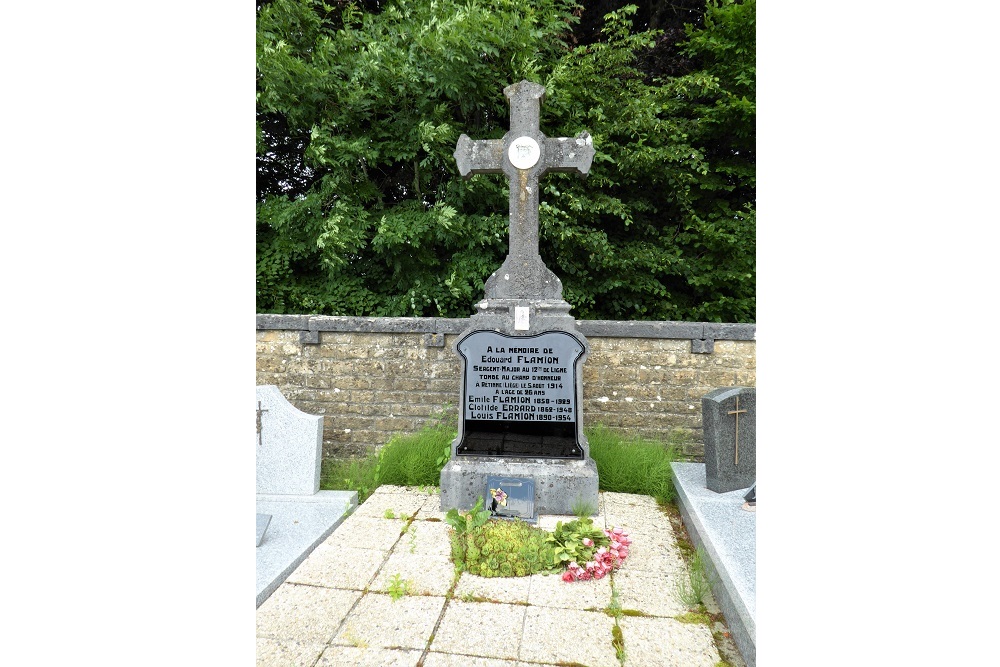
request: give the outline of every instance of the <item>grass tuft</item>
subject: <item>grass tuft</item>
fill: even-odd
[[[450,445],[458,433],[453,419],[439,417],[416,433],[395,436],[376,453],[362,459],[327,460],[323,462],[321,473],[321,490],[351,490],[359,492],[358,504],[362,503],[381,485],[436,487],[440,484],[440,472],[449,459],[444,453],[450,452]]]
[[[606,491],[647,495],[662,503],[674,502],[676,495],[672,480],[671,462],[680,460],[681,442],[690,435],[679,428],[671,433],[666,443],[642,438],[623,436],[600,424],[587,430],[587,436],[590,446],[590,453],[597,466],[601,491]]]
[[[443,413],[416,433],[394,436],[378,453],[362,459],[325,460],[321,474],[321,488],[327,490],[353,490],[358,492],[360,505],[381,485],[436,487],[440,484],[440,471],[449,460],[451,443],[457,435],[456,415],[447,416]],[[676,496],[672,481],[671,462],[681,460],[682,445],[691,435],[682,429],[673,430],[664,442],[619,434],[602,425],[586,428],[591,454],[598,468],[600,490],[651,496],[661,503],[673,503]],[[592,516],[598,509],[579,501],[573,508],[577,516]]]

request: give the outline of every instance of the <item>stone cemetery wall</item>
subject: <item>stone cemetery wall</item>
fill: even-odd
[[[465,319],[425,318],[370,318],[293,315],[257,315],[257,385],[277,385],[289,402],[305,413],[324,416],[323,458],[363,455],[383,445],[393,434],[414,432],[443,411],[457,416],[460,374],[459,358],[452,349],[457,334],[469,324]],[[702,461],[701,398],[716,387],[756,386],[755,325],[675,322],[635,322],[577,321],[578,329],[588,340],[592,350],[583,367],[583,413],[586,426],[597,424],[651,438],[663,438],[676,427],[691,430],[694,443],[685,453]]]

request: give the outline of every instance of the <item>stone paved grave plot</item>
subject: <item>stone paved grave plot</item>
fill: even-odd
[[[445,522],[423,522],[414,520],[392,550],[392,554],[408,554],[418,556],[442,556],[449,557],[451,553],[450,539],[448,535],[450,528]]]
[[[626,566],[614,572],[614,582],[618,595],[618,600],[623,609],[637,610],[650,615],[662,617],[673,617],[688,611],[684,604],[680,601],[676,593],[678,581],[686,581],[688,571],[681,566],[669,571],[647,571],[631,570]]]
[[[401,553],[393,553],[384,564],[369,589],[373,591],[389,592],[395,575],[399,575],[400,580],[410,582],[411,593],[418,595],[445,595],[450,588],[454,577],[454,566],[449,557],[443,556],[414,555],[405,550]]]
[[[536,574],[529,577],[530,581],[528,604],[534,606],[579,610],[594,609],[604,609],[611,600],[610,580],[606,575],[603,579],[573,582],[563,582],[558,574]]]
[[[707,626],[699,624],[689,624],[666,618],[623,617],[619,622],[624,639],[626,655],[625,667],[714,667],[721,659],[710,630]]]
[[[337,634],[332,643],[344,646],[356,646],[360,643],[369,647],[424,649],[430,637],[445,602],[445,597],[425,596],[405,596],[394,602],[389,595],[369,592],[361,599],[348,620]]]
[[[517,659],[526,606],[483,602],[468,602],[452,599],[437,630],[430,648],[437,651],[506,659]]]
[[[343,546],[373,550],[389,551],[399,539],[406,522],[401,520],[378,519],[353,515],[342,522],[337,528],[323,543],[336,547]]]
[[[316,641],[312,642],[286,639],[278,639],[258,637],[256,641],[256,667],[312,667],[325,648],[325,643]]]
[[[361,647],[333,645],[325,650],[315,667],[416,667],[422,654],[422,650],[414,649],[388,649],[376,647]]]
[[[258,608],[256,616],[257,637],[327,643],[333,636],[341,620],[360,596],[358,592],[284,583]]]
[[[354,513],[354,516],[373,518],[385,518],[387,511],[391,511],[396,519],[406,519],[416,514],[429,499],[426,493],[409,490],[405,487],[392,487],[387,491],[383,491],[386,487],[382,486],[366,499]]]
[[[530,577],[497,577],[489,578],[472,575],[466,572],[461,575],[453,597],[460,600],[466,596],[485,599],[487,601],[507,603],[527,603],[530,585]]]
[[[374,550],[345,547],[325,541],[317,547],[309,556],[286,580],[287,582],[332,588],[348,589],[362,591],[369,585],[379,568],[387,558],[386,552]]]
[[[543,607],[528,607],[525,616],[524,632],[519,655],[521,661],[548,663],[568,663],[612,667],[619,665],[612,643],[612,628],[614,620],[602,612],[593,612]]]

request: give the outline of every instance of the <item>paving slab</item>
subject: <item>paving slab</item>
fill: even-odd
[[[312,667],[326,647],[325,642],[259,637],[256,640],[256,663],[258,667],[268,667],[279,665],[286,667]]]
[[[613,619],[602,612],[594,612],[544,607],[528,607],[525,614],[524,632],[519,655],[520,660],[528,662],[557,663],[580,663],[594,667],[604,666],[613,667],[619,665],[612,644]]]
[[[406,530],[393,549],[393,553],[407,553],[422,556],[428,555],[451,557],[451,546],[449,536],[450,526],[446,523],[414,520]]]
[[[321,491],[311,496],[282,496],[257,494],[256,513],[270,515],[271,519],[256,551],[256,575],[257,581],[256,606],[260,606],[301,562],[340,525],[348,511],[357,505],[357,493],[345,491]]]
[[[516,661],[459,654],[439,653],[431,651],[427,655],[422,667],[527,667],[528,663],[524,663]],[[531,663],[532,666],[536,667],[541,663]]]
[[[394,601],[388,594],[369,592],[362,597],[332,642],[339,645],[363,645],[368,647],[418,649],[423,650],[428,642],[445,603],[445,597],[408,595]]]
[[[407,582],[411,594],[445,596],[453,584],[455,567],[449,556],[412,554],[405,550],[401,553],[392,553],[370,585],[370,590],[388,592],[397,576],[398,580]]]
[[[755,667],[756,625],[755,621],[756,559],[756,513],[743,510],[744,496],[750,487],[718,494],[706,487],[706,464],[690,463],[673,463],[672,467],[681,515],[692,541],[705,550],[711,568],[717,580],[712,591],[725,617],[733,638],[749,667]]]
[[[414,516],[430,498],[426,492],[422,492],[405,487],[388,487],[382,486],[372,493],[356,511],[354,515],[375,518],[390,518],[407,519]]]
[[[284,583],[258,608],[256,616],[256,633],[258,638],[266,638],[307,642],[329,642],[340,625],[341,621],[362,595],[358,592]]]
[[[315,547],[310,555],[285,580],[290,583],[363,591],[370,585],[376,573],[387,558],[387,552],[374,550],[346,547],[327,541]]]
[[[483,577],[463,572],[454,592],[454,597],[459,600],[467,597],[476,598],[481,598],[485,601],[527,604],[531,577]]]
[[[468,602],[452,599],[447,606],[430,648],[439,652],[513,660],[517,660],[527,606],[485,602]]]
[[[325,649],[315,667],[417,667],[423,651],[416,649],[388,649],[376,647],[363,647],[332,645]]]
[[[352,515],[346,519],[326,538],[325,542],[335,546],[344,546],[389,552],[403,534],[406,522],[399,519],[381,519]]]
[[[669,571],[651,572],[630,569],[628,561],[625,565],[613,574],[614,585],[618,594],[618,601],[622,609],[640,611],[649,615],[661,617],[672,617],[688,612],[687,607],[681,602],[677,591],[678,583],[687,579],[687,569],[681,566]]]
[[[714,667],[721,659],[709,628],[701,624],[690,624],[667,618],[625,617],[619,621],[624,642],[626,656],[625,667]]]
[[[600,579],[571,582],[564,582],[558,574],[537,574],[529,576],[530,582],[528,604],[540,607],[577,610],[600,609],[607,607],[611,599],[611,579],[608,575]]]

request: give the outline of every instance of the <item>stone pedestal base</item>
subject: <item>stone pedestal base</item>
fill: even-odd
[[[582,502],[587,503],[596,511],[598,504],[598,475],[595,462],[588,457],[584,460],[570,461],[506,458],[472,457],[454,457],[441,471],[441,511],[447,511],[453,508],[463,511],[471,509],[478,498],[486,493],[487,477],[491,475],[511,477],[529,477],[534,480],[536,493],[535,510],[537,514],[573,515],[573,506]]]

